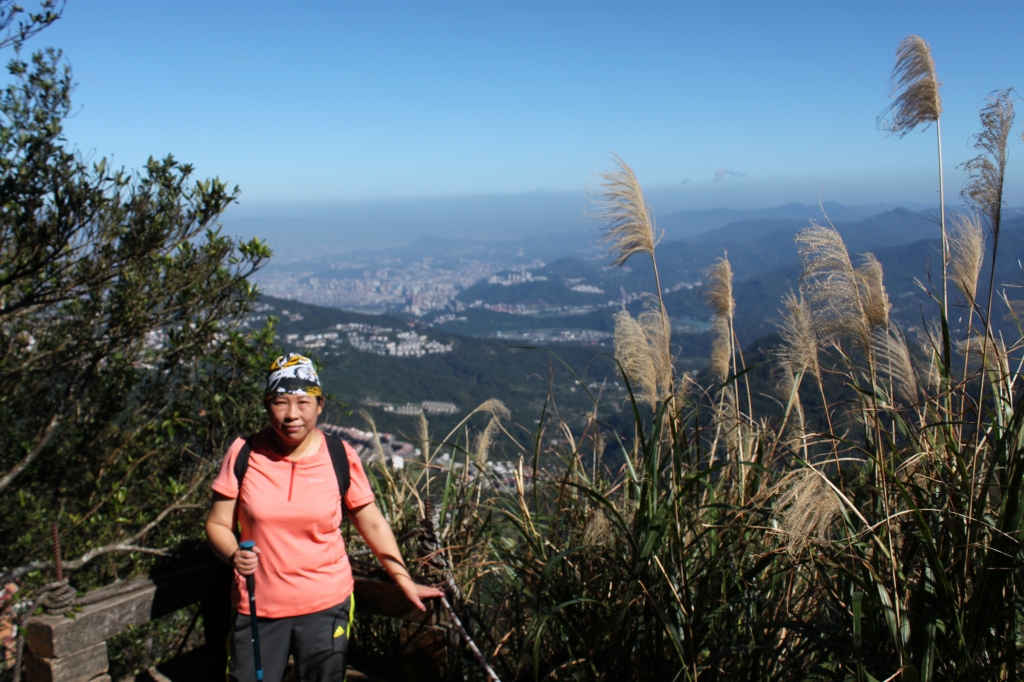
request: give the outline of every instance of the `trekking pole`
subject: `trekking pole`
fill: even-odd
[[[255,596],[255,580],[254,575],[245,575],[249,604],[251,627],[251,634],[253,646],[255,673],[257,682],[262,682],[263,678],[263,672],[261,659]],[[255,545],[255,541],[244,541],[239,544],[240,549],[251,551]]]

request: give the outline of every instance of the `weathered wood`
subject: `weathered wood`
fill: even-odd
[[[229,567],[218,564],[204,564],[172,575],[103,587],[86,595],[87,604],[72,618],[61,616],[42,616],[29,619],[25,638],[31,662],[26,670],[28,682],[103,682],[97,676],[106,673],[106,640],[132,626],[140,625],[200,601],[208,647],[202,648],[219,654],[218,660],[204,669],[223,671],[224,642],[231,631],[230,595],[232,575]],[[379,567],[356,565],[354,569],[356,612],[404,619],[402,648],[410,657],[410,667],[420,669],[417,679],[442,679],[445,671],[450,671],[450,634],[443,624],[444,616],[430,600],[426,614],[415,608],[400,589]]]
[[[375,615],[379,615],[418,622],[422,622],[429,616],[416,608],[407,598],[398,585],[393,582],[376,579],[356,578],[354,590],[356,612]]]
[[[31,618],[27,624],[26,641],[29,650],[37,656],[47,658],[61,658],[91,646],[123,631],[128,627],[145,623],[199,601],[207,588],[208,582],[201,577],[209,566],[154,581],[141,589],[86,605],[74,618],[45,615]]]
[[[27,655],[25,663],[27,679],[33,682],[87,682],[104,675],[108,669],[107,647],[104,641],[60,658],[41,657],[30,651]]]

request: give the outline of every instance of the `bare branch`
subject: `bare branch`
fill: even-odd
[[[36,459],[52,438],[61,422],[60,412],[56,412],[51,418],[37,442],[35,446],[10,470],[0,479],[0,492],[4,491],[13,481],[22,472]]]

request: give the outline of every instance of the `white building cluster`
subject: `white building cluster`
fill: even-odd
[[[412,331],[397,331],[392,328],[359,323],[335,324],[335,331],[312,334],[287,334],[284,338],[285,342],[303,349],[328,349],[341,347],[342,333],[349,346],[357,350],[384,356],[411,357],[422,357],[426,355],[447,353],[453,351],[453,345],[442,343]]]

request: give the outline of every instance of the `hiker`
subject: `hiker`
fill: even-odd
[[[326,436],[315,426],[324,402],[318,376],[309,358],[291,353],[276,359],[269,371],[263,403],[271,426],[246,439],[238,438],[229,448],[213,486],[214,498],[205,526],[213,551],[236,571],[233,599],[238,611],[232,638],[229,680],[252,682],[255,676],[246,576],[254,576],[262,664],[267,682],[280,682],[290,653],[294,656],[298,681],[344,681],[348,643],[354,606],[352,571],[340,529],[344,513],[412,604],[424,611],[423,599],[444,596],[442,590],[414,583],[404,565],[393,532],[375,503],[371,488],[356,451],[348,444]],[[239,541],[255,541],[252,551],[240,549]]]

